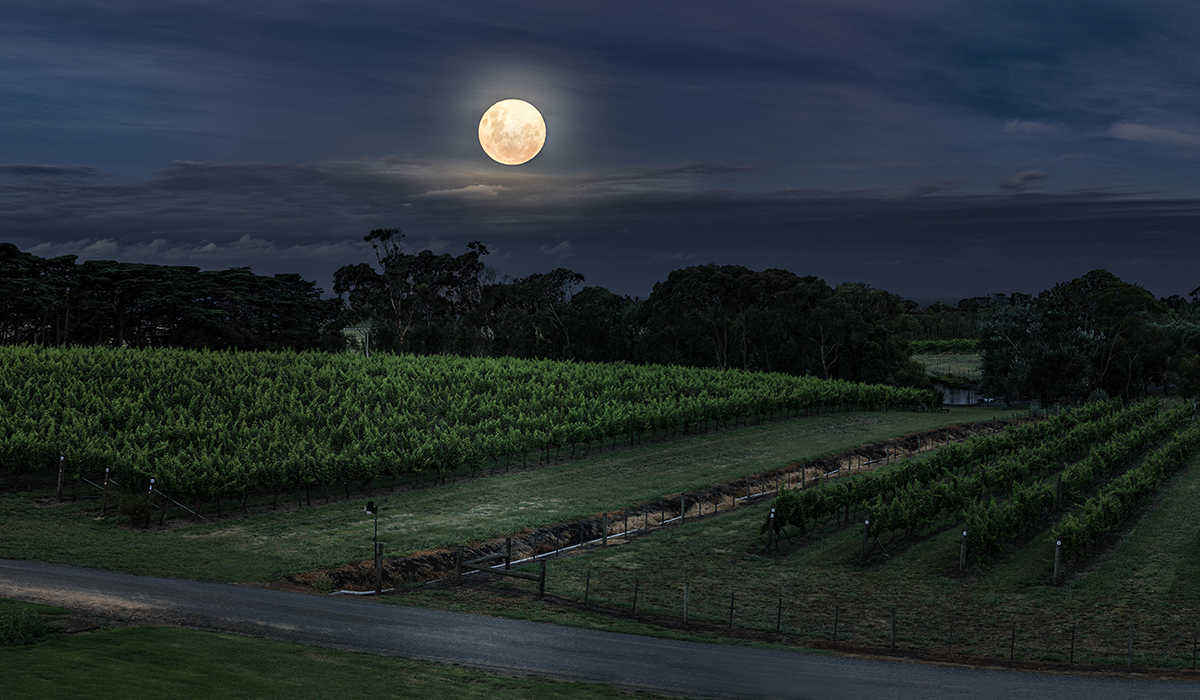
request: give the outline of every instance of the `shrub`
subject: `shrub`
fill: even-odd
[[[51,632],[51,628],[35,612],[18,606],[5,606],[0,608],[0,646],[15,646],[32,643]]]

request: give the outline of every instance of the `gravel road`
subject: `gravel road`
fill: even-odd
[[[785,651],[673,641],[562,627],[545,624],[395,606],[366,598],[308,595],[248,586],[143,577],[46,563],[0,560],[0,596],[147,622],[164,623],[383,655],[456,663],[468,667],[567,680],[602,682],[625,688],[695,698],[933,699],[938,698],[1049,698],[1091,700],[1200,698],[1200,684],[1182,681],[1068,676],[824,656]]]

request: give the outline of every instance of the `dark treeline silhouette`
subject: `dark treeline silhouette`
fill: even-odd
[[[1060,283],[1033,298],[1022,294],[1007,299],[999,295],[989,304],[979,309],[976,333],[981,360],[982,390],[1007,401],[1028,396],[1046,405],[1063,399],[1083,397],[1095,392],[1127,400],[1147,393],[1151,385],[1161,386],[1168,395],[1173,384],[1187,397],[1200,394],[1200,287],[1190,293],[1191,302],[1176,295],[1158,300],[1141,286],[1127,283],[1106,270],[1094,270],[1079,278]]]
[[[619,296],[601,287],[583,287],[584,276],[564,268],[500,282],[483,262],[488,250],[476,241],[461,255],[404,252],[400,231],[381,228],[365,238],[374,245],[377,263],[346,266],[336,271],[334,291],[347,300],[347,321],[372,324],[372,347],[399,352],[510,356],[589,361],[620,361],[773,371],[876,383],[922,386],[926,383],[922,367],[912,362],[900,334],[915,328],[909,305],[899,296],[861,284],[844,284],[834,289],[821,280],[775,269],[755,272],[739,266],[704,265],[674,271],[643,300]]]
[[[11,244],[0,243],[0,342],[5,344],[80,345],[265,350],[341,349],[344,345],[338,326],[339,300],[321,300],[321,290],[293,273],[259,277],[246,268],[202,272],[198,268],[98,261],[77,264],[75,255],[44,259],[21,251]]]
[[[294,274],[260,277],[243,268],[203,273],[196,268],[93,261],[77,264],[75,255],[46,260],[0,243],[0,343],[15,343],[265,350],[344,350],[343,326],[369,325],[371,350],[400,353],[493,356],[749,369],[906,386],[929,386],[922,366],[912,360],[908,341],[974,339],[982,360],[982,391],[1009,401],[1030,397],[1047,404],[1100,392],[1129,399],[1155,386],[1200,394],[1200,291],[1162,299],[1101,269],[1038,294],[996,294],[918,309],[916,303],[857,282],[831,286],[820,279],[777,269],[754,271],[739,266],[710,264],[672,271],[643,301],[584,284],[584,276],[565,268],[504,280],[484,262],[488,249],[473,241],[461,255],[405,252],[399,230],[378,228],[364,238],[374,246],[375,262],[344,266],[335,272],[334,299],[321,299],[321,290]]]

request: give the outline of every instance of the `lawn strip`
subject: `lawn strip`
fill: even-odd
[[[428,663],[324,649],[268,640],[165,627],[133,627],[72,636],[60,636],[29,646],[0,648],[0,671],[3,675],[5,700],[41,699],[66,694],[93,698],[166,697],[181,699],[285,698],[291,700],[342,698],[420,697],[424,700],[462,700],[471,698],[520,699],[555,699],[566,697],[598,700],[631,696],[609,685],[509,677]]]

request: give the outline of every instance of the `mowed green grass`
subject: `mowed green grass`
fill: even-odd
[[[951,375],[977,381],[981,380],[980,367],[980,355],[976,354],[914,354],[912,359],[924,365],[928,373],[939,375]]]
[[[941,656],[952,650],[955,656],[1006,660],[1011,652],[1017,661],[1067,663],[1074,629],[1074,663],[1124,667],[1127,662],[1132,625],[1134,666],[1191,669],[1194,635],[1200,628],[1200,460],[1198,456],[1179,474],[1158,506],[1138,514],[1138,524],[1070,575],[1065,586],[1050,586],[1054,547],[1049,521],[1033,540],[965,576],[956,573],[961,535],[955,526],[860,567],[861,527],[856,524],[780,552],[764,553],[758,532],[769,511],[769,503],[753,506],[548,564],[547,603],[506,597],[531,587],[522,581],[497,580],[491,590],[410,588],[392,599],[396,602],[531,618],[606,629],[675,636],[682,634],[737,638],[743,629],[767,634],[758,639],[810,647],[831,646],[836,607],[839,644],[885,650],[890,646],[891,609],[895,608],[897,649]],[[688,585],[690,626],[682,627],[684,583]],[[640,618],[629,619],[636,585]],[[586,592],[592,610],[580,609]]]
[[[509,677],[427,663],[310,647],[274,641],[166,627],[130,627],[70,636],[55,635],[37,644],[0,648],[0,676],[5,700],[17,700],[68,697],[128,699],[136,697],[209,700],[213,698],[283,698],[287,700],[409,698],[427,700],[580,698],[590,700],[631,697],[626,693],[607,685]]]
[[[97,500],[55,502],[50,491],[0,494],[0,521],[5,522],[5,536],[0,539],[0,558],[42,560],[139,574],[218,581],[264,581],[278,576],[334,567],[372,557],[373,518],[362,511],[367,498],[380,503],[379,534],[389,558],[434,548],[507,535],[528,528],[564,522],[718,484],[886,438],[957,423],[1010,417],[1012,412],[996,408],[954,408],[945,413],[875,412],[832,414],[792,419],[621,449],[539,469],[415,490],[403,486],[396,490],[380,489],[323,506],[323,493],[313,492],[313,506],[298,508],[294,498],[281,498],[280,510],[215,522],[146,532],[129,529],[120,516],[99,519]]]

